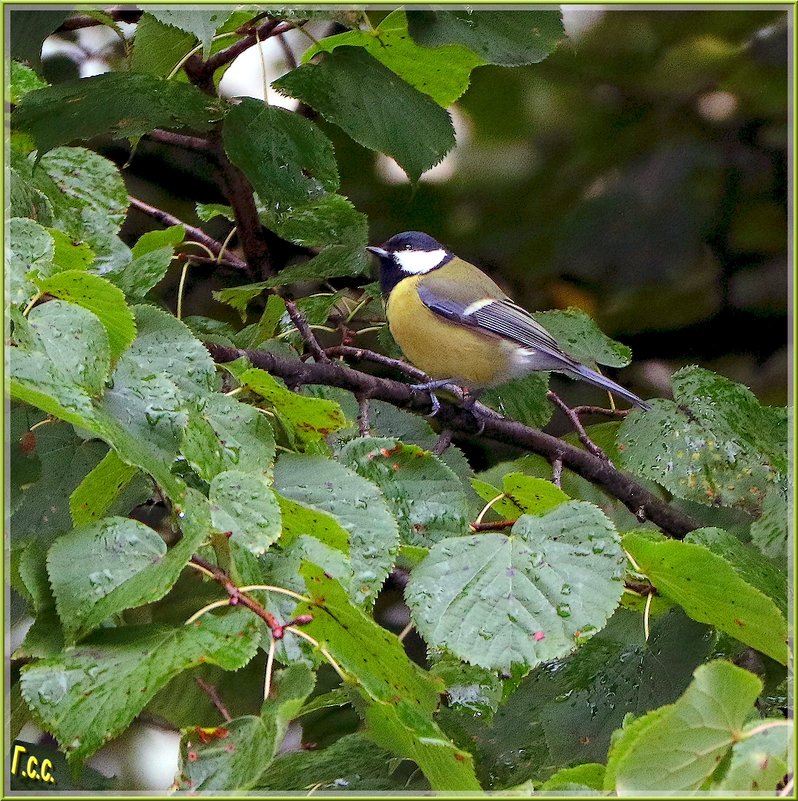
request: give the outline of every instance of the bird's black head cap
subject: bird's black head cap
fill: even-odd
[[[453,254],[435,239],[426,233],[415,231],[408,231],[393,236],[380,247],[367,247],[369,251],[377,255],[380,261],[380,280],[382,291],[387,294],[403,279],[411,275],[422,274],[441,267],[453,258]]]

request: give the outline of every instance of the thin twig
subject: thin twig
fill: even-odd
[[[357,396],[358,410],[357,420],[359,433],[362,437],[366,437],[370,435],[370,424],[369,401],[368,397],[362,396]]]
[[[420,382],[428,381],[428,376],[422,371],[402,360],[388,357],[376,352],[362,348],[343,345],[328,347],[325,352],[328,356],[333,357],[339,356],[357,361],[367,361],[395,369],[403,373],[409,377]]]
[[[103,20],[85,15],[78,15],[66,19],[59,27],[55,33],[77,30],[106,24]],[[116,22],[121,22],[134,23],[138,21],[144,12],[139,9],[127,7],[118,7],[105,12]]]
[[[490,531],[500,531],[512,527],[516,521],[510,520],[499,520],[501,521],[487,522],[476,522],[469,524],[469,529],[475,532]]]
[[[196,136],[192,136],[159,129],[153,129],[148,135],[152,140],[190,150],[204,153],[209,155],[213,152],[210,142],[205,138]]]
[[[603,415],[604,416],[618,418],[623,418],[627,416],[631,410],[629,409],[611,409],[598,406],[586,405],[572,407],[571,411],[578,416],[585,414]]]
[[[146,214],[164,225],[171,226],[179,225],[184,227],[188,235],[204,245],[215,254],[222,252],[222,244],[201,230],[182,221],[173,215],[167,212],[152,206],[130,195],[129,200],[132,207]],[[227,262],[236,269],[250,272],[247,263],[229,251],[226,255]]]
[[[294,325],[316,361],[319,362],[330,362],[330,359],[326,352],[322,349],[305,318],[293,300],[284,299],[286,310]]]
[[[559,488],[561,488],[561,484],[563,465],[562,457],[557,456],[552,461],[552,483]]]
[[[609,460],[604,451],[593,442],[587,434],[578,417],[574,412],[557,394],[549,390],[546,394],[547,398],[566,415],[573,425],[579,439],[591,454],[608,462]]]
[[[205,570],[218,583],[223,587],[230,597],[229,604],[244,606],[261,618],[269,626],[273,639],[282,639],[284,632],[284,628],[275,617],[256,601],[241,591],[221,568],[206,561],[195,554],[191,559],[189,563]]]
[[[280,22],[276,20],[268,20],[258,27],[252,33],[225,49],[211,56],[204,64],[204,69],[211,74],[221,67],[232,62],[239,55],[251,47],[268,38],[280,35],[305,22]]]
[[[458,433],[472,434],[482,426],[484,437],[536,453],[551,461],[560,458],[564,467],[594,484],[621,502],[640,520],[649,520],[670,536],[679,539],[700,526],[693,518],[654,494],[632,477],[591,453],[551,435],[497,414],[483,415],[476,406],[472,411],[442,399],[437,417],[440,424]],[[338,387],[415,412],[429,412],[429,397],[404,383],[358,371],[337,361],[326,363],[309,363],[261,350],[247,350],[206,343],[207,348],[216,361],[222,363],[246,356],[254,366],[266,370],[292,386],[315,384]]]
[[[200,677],[196,677],[195,681],[200,688],[205,692],[215,707],[220,713],[225,721],[230,723],[232,716],[218,694],[218,690],[212,685],[207,682]]]
[[[195,264],[208,266],[229,268],[237,271],[241,269],[238,265],[224,259],[219,260],[218,257],[209,257],[179,252],[175,256],[183,257],[187,260],[189,260]]]
[[[452,429],[444,428],[440,433],[438,438],[431,452],[438,456],[442,455],[450,445],[453,437]]]

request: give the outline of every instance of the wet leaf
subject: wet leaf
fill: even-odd
[[[428,545],[450,536],[459,536],[468,532],[469,510],[463,485],[455,474],[437,457],[417,446],[405,444],[395,439],[367,437],[350,440],[339,453],[339,460],[379,487],[387,499],[400,528],[400,534],[404,543],[415,545]]]
[[[23,696],[35,715],[56,738],[71,760],[84,759],[96,751],[104,742],[121,733],[162,686],[180,672],[203,662],[215,663],[227,670],[235,670],[246,664],[254,654],[261,634],[247,610],[236,610],[223,616],[206,615],[191,626],[168,627],[155,625],[128,626],[99,631],[80,645],[68,648],[59,655],[38,661],[23,668],[21,682]]]
[[[443,647],[472,664],[488,668],[509,669],[514,663],[532,667],[541,662],[566,655],[588,636],[603,627],[621,597],[624,560],[615,530],[600,510],[588,503],[572,501],[561,505],[542,517],[524,515],[516,522],[509,537],[502,534],[484,534],[445,540],[434,546],[425,560],[414,570],[405,595],[420,634],[432,646]]]

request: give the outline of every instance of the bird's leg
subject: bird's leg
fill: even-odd
[[[428,417],[433,417],[440,411],[440,403],[434,391],[448,384],[453,383],[453,379],[438,379],[423,383],[410,385],[411,389],[428,392],[432,406],[432,410]]]
[[[477,437],[483,433],[485,426],[485,421],[483,416],[479,414],[474,407],[483,390],[481,388],[477,389],[471,389],[463,387],[463,399],[462,408],[472,413],[479,421],[479,427],[477,433]]]

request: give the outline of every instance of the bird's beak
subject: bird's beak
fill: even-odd
[[[390,254],[388,251],[382,248],[373,246],[367,246],[366,249],[368,251],[379,257],[386,257]]]

